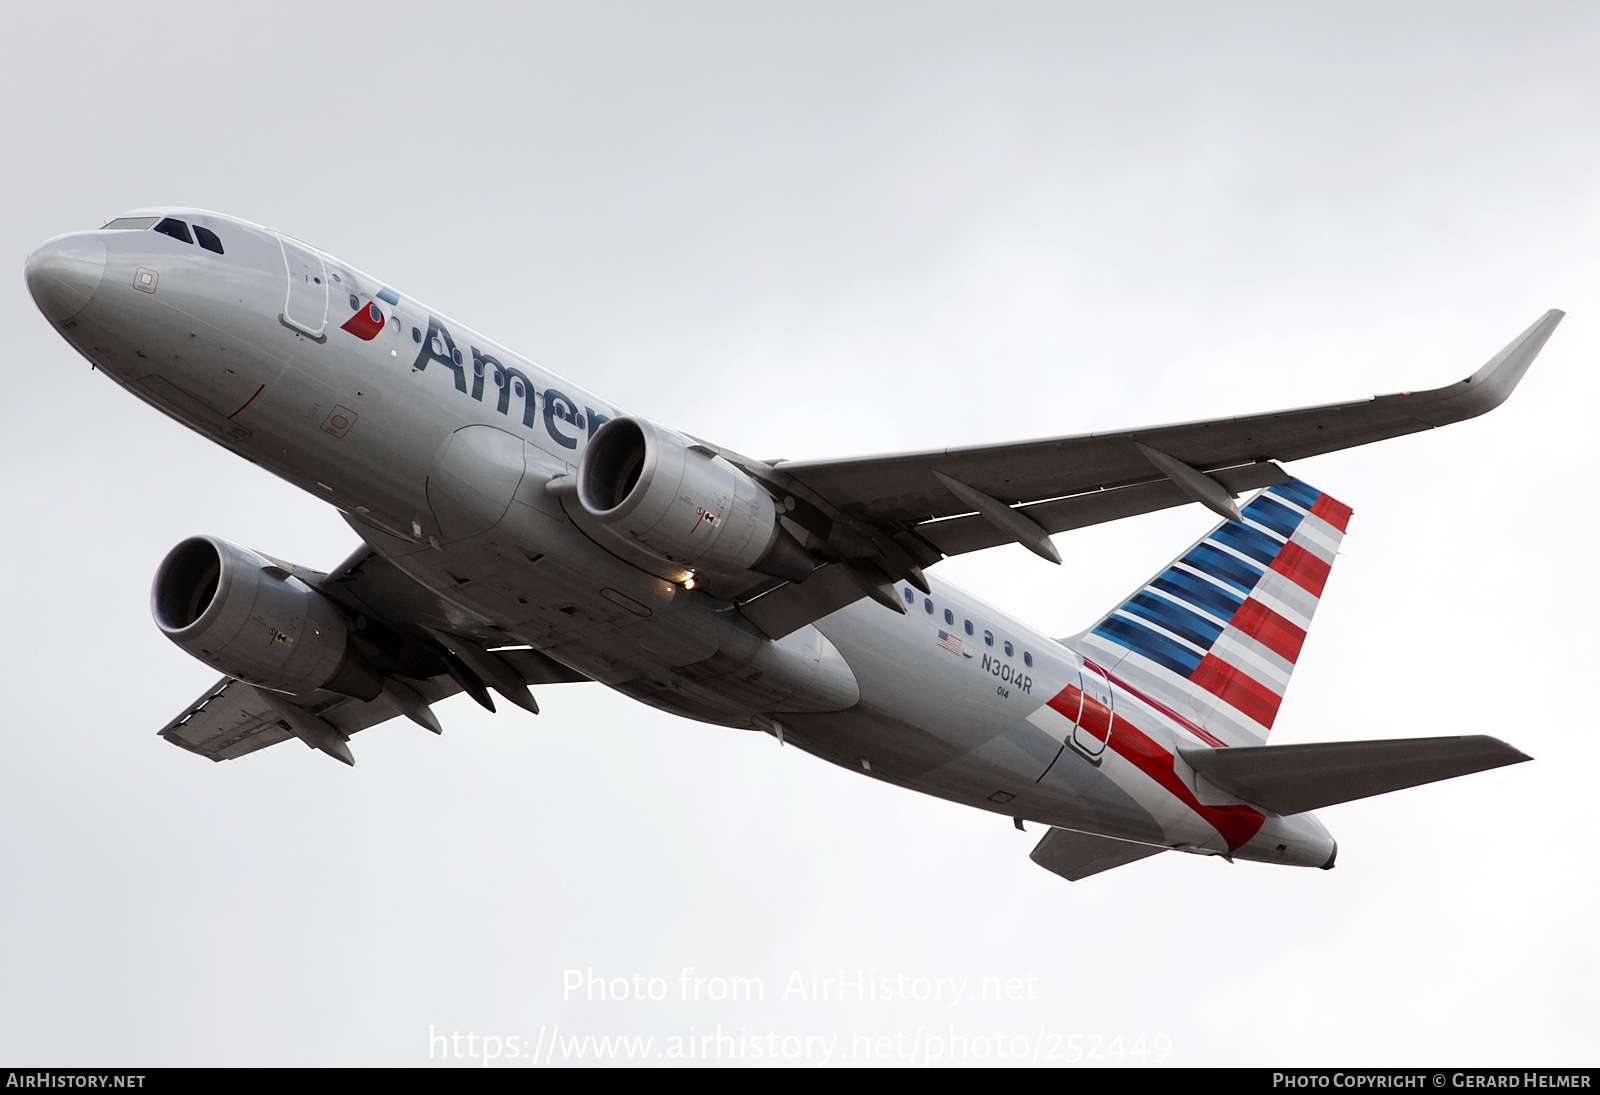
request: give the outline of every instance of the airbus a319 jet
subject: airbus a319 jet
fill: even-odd
[[[350,765],[353,733],[401,717],[440,733],[432,704],[461,691],[493,711],[495,697],[537,714],[531,686],[594,680],[677,716],[755,731],[879,780],[1049,828],[1031,858],[1072,881],[1170,850],[1287,865],[1331,868],[1337,845],[1310,810],[1530,759],[1486,735],[1269,746],[1267,742],[1352,510],[1288,473],[1281,463],[1476,417],[1506,399],[1563,316],[1551,310],[1469,378],[1438,389],[1273,413],[1046,440],[858,458],[799,461],[759,460],[627,412],[340,260],[272,230],[198,209],[148,209],[42,243],[26,260],[26,281],[41,312],[74,350],[137,398],[335,507],[364,542],[331,572],[318,572],[209,535],[183,540],[158,567],[150,602],[160,630],[223,677],[159,733],[172,744],[219,762],[293,739]],[[1191,502],[1215,511],[1219,524],[1080,634],[1054,639],[926,572],[944,557],[1015,543],[1059,564],[1052,534]]]

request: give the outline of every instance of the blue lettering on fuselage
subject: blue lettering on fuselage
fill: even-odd
[[[448,330],[430,315],[427,331],[421,341],[421,348],[412,368],[416,371],[425,370],[429,361],[437,361],[454,372],[456,390],[467,394],[468,388],[462,354],[455,344]]]
[[[412,367],[414,371],[424,371],[430,362],[437,362],[452,371],[456,390],[479,402],[483,402],[486,377],[491,377],[498,390],[496,410],[508,416],[513,395],[521,400],[523,426],[531,428],[534,424],[539,393],[532,379],[515,366],[507,366],[491,355],[469,345],[472,362],[472,378],[469,386],[464,356],[447,329],[437,318],[429,316],[426,334],[419,337],[420,349]],[[548,436],[564,449],[575,449],[580,439],[587,440],[610,417],[585,406],[581,411],[569,396],[554,387],[543,391],[543,420]],[[577,438],[564,433],[563,427],[570,427],[580,432]]]
[[[473,376],[471,396],[476,401],[482,402],[485,376],[488,367],[492,366],[498,368],[500,363],[491,356],[483,354],[474,347],[472,349],[473,365]]]
[[[494,365],[494,381],[499,390],[497,404],[498,413],[509,414],[510,400],[514,394],[522,399],[522,419],[524,426],[531,427],[534,420],[536,401],[536,389],[531,379],[514,366],[504,366],[489,356],[484,359]]]
[[[554,441],[566,448],[576,448],[577,440],[567,436],[559,431],[556,422],[560,421],[581,428],[583,424],[579,419],[575,404],[564,393],[552,388],[545,391],[543,416],[547,431]]]

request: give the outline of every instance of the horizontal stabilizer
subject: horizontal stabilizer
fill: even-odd
[[[1217,788],[1280,815],[1289,815],[1533,759],[1511,746],[1487,735],[1305,744],[1179,749],[1182,759]]]
[[[1072,830],[1052,827],[1030,854],[1031,861],[1073,882],[1163,852],[1164,848],[1079,832]]]

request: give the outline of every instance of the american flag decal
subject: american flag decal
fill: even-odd
[[[937,645],[955,654],[962,654],[962,642],[956,637],[942,630],[938,631],[938,638]]]

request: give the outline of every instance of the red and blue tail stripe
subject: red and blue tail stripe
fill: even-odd
[[[1351,514],[1349,507],[1299,480],[1292,480],[1258,494],[1242,511],[1243,523],[1223,522],[1071,645],[1132,685],[1168,704],[1207,731],[1232,744],[1262,743],[1270,731]]]

